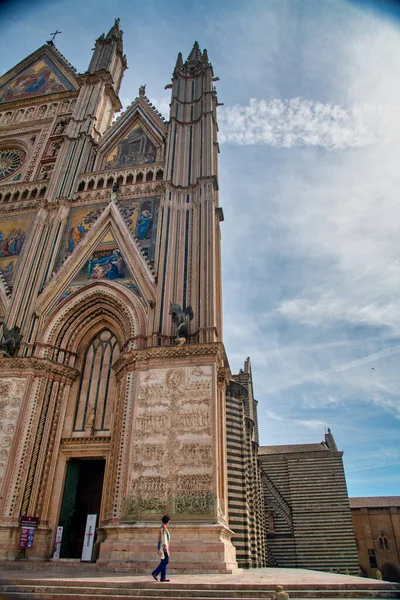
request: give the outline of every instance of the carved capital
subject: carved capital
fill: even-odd
[[[217,382],[219,387],[224,387],[224,388],[228,385],[230,376],[230,369],[226,367],[222,367],[218,369],[217,378]]]

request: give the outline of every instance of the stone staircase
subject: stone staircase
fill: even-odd
[[[185,583],[175,582],[172,574],[170,583],[158,583],[134,577],[81,577],[62,575],[43,578],[39,576],[29,576],[25,573],[23,577],[16,574],[5,576],[0,576],[0,600],[12,599],[17,600],[86,600],[153,600],[157,599],[176,600],[224,600],[241,598],[248,600],[265,600],[271,596],[275,588],[274,583],[251,583],[251,579],[246,582],[234,581],[224,583],[216,582],[208,583],[196,581],[190,582],[188,577]],[[356,583],[352,577],[351,583],[287,583],[282,581],[285,591],[289,593],[291,600],[306,598],[319,600],[339,598],[343,600],[356,598],[362,600],[377,598],[383,600],[400,599],[400,584],[381,582],[361,579]]]

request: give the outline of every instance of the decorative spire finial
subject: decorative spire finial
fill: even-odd
[[[186,62],[194,62],[201,61],[202,57],[198,42],[196,41],[195,41],[191,52],[188,57]]]
[[[146,88],[146,84],[139,86],[139,97],[144,97],[145,95]]]

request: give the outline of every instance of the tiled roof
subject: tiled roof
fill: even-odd
[[[389,507],[393,507],[395,506],[400,507],[400,496],[381,496],[377,497],[355,497],[349,498],[351,508],[368,508]]]
[[[299,444],[280,445],[266,446],[259,446],[259,455],[265,455],[286,454],[321,451],[325,452],[329,450],[325,444],[323,442],[319,443]]]

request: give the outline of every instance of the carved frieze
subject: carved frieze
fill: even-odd
[[[153,360],[161,363],[165,360],[172,358],[180,358],[178,359],[192,358],[199,356],[203,357],[207,356],[217,361],[220,369],[225,359],[225,353],[223,345],[218,342],[210,344],[186,344],[182,346],[156,346],[122,353],[114,366],[117,376],[127,371],[134,370],[143,361]],[[193,381],[197,380],[194,377]]]
[[[1,375],[2,372],[19,371],[26,371],[28,374],[34,372],[35,375],[63,380],[71,382],[77,377],[79,373],[76,369],[45,359],[33,357],[29,358],[21,357],[12,357],[8,358],[0,358],[0,381],[4,381]]]
[[[189,366],[166,369],[162,368],[139,372],[139,386],[135,408],[133,436],[135,440],[131,455],[130,479],[125,507],[125,517],[143,515],[163,510],[180,514],[209,513],[213,510],[215,494],[214,485],[212,415],[214,397],[213,384],[213,367],[210,365],[198,367]]]
[[[0,379],[0,490],[2,486],[9,458],[11,446],[13,439],[22,401],[26,383],[25,378],[14,378],[9,377]]]

